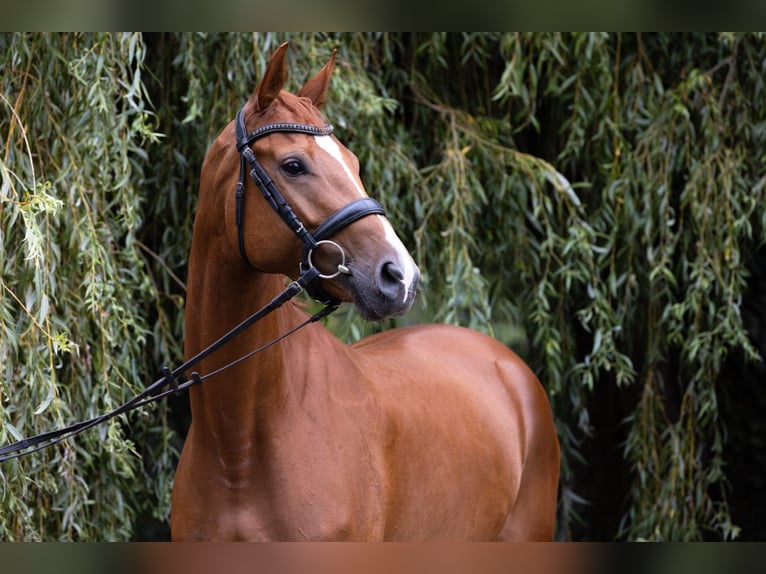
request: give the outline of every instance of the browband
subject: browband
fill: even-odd
[[[267,124],[258,128],[247,134],[244,122],[244,116],[241,111],[237,115],[235,128],[237,140],[237,148],[241,152],[244,147],[263,136],[272,133],[280,132],[297,133],[304,133],[309,135],[320,136],[329,135],[333,133],[333,126],[329,124],[322,127],[293,123],[282,122]]]

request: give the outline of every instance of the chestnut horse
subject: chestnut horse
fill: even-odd
[[[545,540],[553,537],[559,472],[559,445],[546,393],[531,370],[506,346],[482,334],[461,327],[426,325],[389,330],[349,346],[339,340],[317,322],[190,390],[192,420],[174,481],[171,526],[173,540]],[[375,201],[368,198],[360,178],[358,159],[331,134],[318,110],[324,102],[336,56],[295,94],[284,91],[286,44],[275,50],[262,80],[238,116],[214,141],[203,163],[189,265],[185,343],[187,356],[194,355],[285,288],[285,277],[298,278],[306,254],[300,236],[332,219],[330,238],[309,249],[309,264],[324,275],[315,280],[325,297],[354,302],[363,317],[372,320],[404,314],[412,304],[420,272]],[[200,371],[208,374],[282,335],[308,317],[299,305],[290,301],[202,361]],[[247,167],[260,166],[278,201],[247,177]]]

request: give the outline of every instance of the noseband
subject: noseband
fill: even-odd
[[[346,205],[331,215],[312,232],[307,229],[257,159],[250,146],[255,140],[272,133],[300,133],[316,136],[329,136],[334,129],[330,124],[322,127],[293,123],[272,123],[261,126],[249,133],[246,130],[243,109],[236,114],[235,131],[237,147],[241,157],[239,181],[236,188],[236,222],[238,230],[238,241],[241,257],[249,266],[255,268],[247,257],[244,240],[244,228],[243,205],[244,201],[246,164],[250,166],[250,175],[268,203],[286,224],[303,242],[300,270],[304,274],[314,267],[312,259],[313,252],[321,245],[333,246],[339,251],[341,260],[336,272],[331,274],[316,274],[318,278],[330,279],[342,274],[350,274],[342,247],[329,238],[352,223],[368,215],[378,214],[385,215],[385,211],[377,201],[368,197],[357,199]],[[307,293],[316,300],[325,304],[337,302],[335,298],[326,293],[318,281],[309,281],[306,286]]]

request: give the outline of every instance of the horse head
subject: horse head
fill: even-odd
[[[353,301],[364,319],[376,320],[403,314],[412,306],[419,277],[419,270],[377,203],[369,198],[360,177],[358,158],[333,135],[319,109],[325,102],[336,55],[295,94],[285,91],[287,43],[274,52],[261,81],[234,122],[229,124],[210,147],[201,174],[199,211],[208,209],[208,236],[225,238],[219,257],[264,273],[283,274],[295,279],[306,265],[315,266],[320,273],[321,293],[343,301]],[[240,183],[235,192],[236,164],[240,164]],[[317,245],[311,233],[323,234]],[[307,232],[310,239],[305,238],[302,245],[301,234]]]

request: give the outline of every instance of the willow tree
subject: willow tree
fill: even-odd
[[[206,147],[250,94],[273,48],[289,39],[290,79],[295,88],[324,63],[333,47],[341,49],[326,114],[345,143],[359,155],[366,186],[384,205],[421,265],[424,277],[417,307],[408,317],[382,324],[363,324],[349,308],[331,319],[328,325],[348,341],[403,322],[444,321],[487,331],[514,348],[531,363],[550,395],[564,448],[559,528],[560,537],[681,540],[737,535],[728,500],[733,491],[725,462],[731,450],[720,405],[726,364],[734,354],[755,362],[759,356],[742,323],[749,262],[765,236],[763,201],[766,110],[763,79],[766,45],[759,35],[481,34],[311,34],[1,35],[3,70],[0,92],[0,185],[0,366],[3,370],[0,443],[105,412],[153,380],[162,365],[180,363],[185,267],[196,200],[197,176]],[[185,429],[183,402],[170,409],[163,404],[1,467],[2,539],[122,539],[150,536],[146,521],[166,522],[173,468]]]
[[[136,393],[146,372],[144,357],[148,343],[147,303],[154,293],[136,239],[143,222],[142,187],[145,147],[156,138],[141,74],[146,48],[140,35],[108,36],[51,35],[3,35],[0,39],[3,67],[0,94],[1,126],[0,259],[0,362],[3,370],[0,442],[4,443],[106,412]],[[62,445],[2,465],[2,516],[0,536],[5,540],[65,539],[126,539],[132,535],[132,520],[144,503],[135,486],[142,473],[141,462],[121,425],[115,422]],[[145,430],[160,426],[157,440],[165,440],[163,413],[146,413]],[[157,479],[166,482],[170,466]]]

